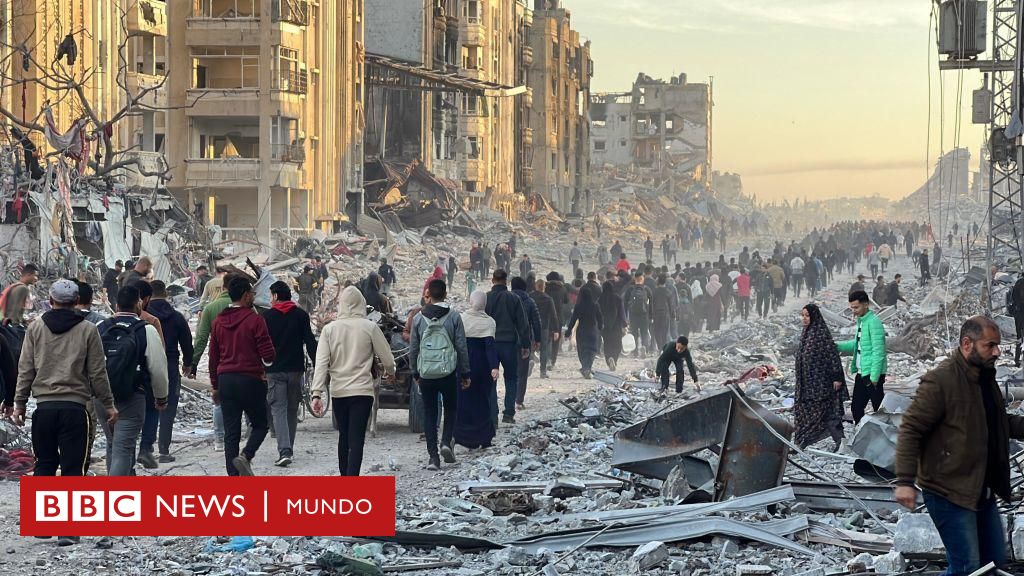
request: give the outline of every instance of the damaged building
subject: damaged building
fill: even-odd
[[[594,95],[590,115],[591,127],[590,148],[595,166],[604,167],[646,169],[690,175],[693,181],[710,185],[712,177],[712,88],[710,84],[688,82],[687,74],[679,74],[667,82],[640,73],[628,93],[606,93]]]
[[[167,65],[174,72],[169,81],[171,110],[167,113],[169,142],[166,153],[172,170],[171,191],[205,223],[220,227],[225,238],[242,237],[268,245],[280,241],[272,231],[303,235],[313,228],[329,228],[343,216],[347,202],[358,203],[361,189],[363,70],[363,0],[343,0],[321,3],[298,0],[199,0],[168,4],[169,35],[177,41],[169,43]]]

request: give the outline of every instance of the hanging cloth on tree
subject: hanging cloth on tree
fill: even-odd
[[[49,143],[54,149],[58,150],[71,157],[79,160],[83,157],[84,143],[84,135],[85,127],[87,122],[85,118],[77,120],[67,132],[61,133],[54,122],[52,107],[45,107],[44,112],[46,123],[44,128],[44,132]]]
[[[77,44],[72,35],[68,33],[58,46],[54,62],[58,62],[62,58],[66,56],[67,63],[69,66],[73,66],[78,56],[78,49]]]

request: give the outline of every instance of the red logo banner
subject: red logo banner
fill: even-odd
[[[20,533],[24,536],[199,536],[222,535],[296,536],[393,536],[395,532],[395,477],[339,477],[44,477],[26,476],[20,480]]]

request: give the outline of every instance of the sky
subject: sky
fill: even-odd
[[[982,85],[980,73],[938,72],[936,48],[929,34],[931,0],[562,0],[571,11],[574,28],[591,41],[595,70],[593,92],[627,91],[639,72],[665,79],[685,71],[690,82],[714,81],[714,170],[741,173],[746,192],[756,194],[759,200],[879,195],[896,199],[911,193],[922,185],[943,150],[951,150],[957,141],[971,149],[973,168],[977,164],[983,128],[970,123],[971,92]],[[955,130],[958,95],[962,111],[960,131]]]

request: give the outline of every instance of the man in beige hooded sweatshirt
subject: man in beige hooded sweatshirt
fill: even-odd
[[[325,409],[321,397],[329,392],[339,431],[338,456],[340,474],[344,476],[359,476],[366,430],[373,404],[374,385],[371,371],[375,356],[379,359],[387,375],[394,375],[396,366],[390,345],[379,327],[366,317],[366,300],[356,287],[348,286],[341,293],[337,319],[323,328],[317,348],[312,389],[313,410],[321,415]]]

